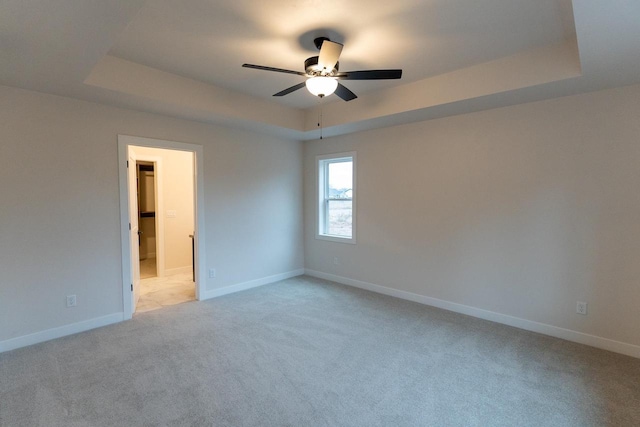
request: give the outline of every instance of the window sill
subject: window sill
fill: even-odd
[[[355,237],[344,237],[325,235],[320,234],[316,234],[316,239],[321,240],[330,241],[339,243],[356,244],[356,240]]]

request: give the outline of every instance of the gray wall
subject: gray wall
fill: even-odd
[[[640,86],[633,86],[365,132],[305,143],[305,265],[308,269],[504,314],[636,345],[640,342]],[[315,240],[315,158],[318,154],[357,151],[357,245]],[[576,301],[589,302],[589,316],[576,315]],[[333,256],[339,257],[340,265],[334,265]]]
[[[207,266],[217,268],[217,279],[208,279],[208,290],[292,271],[303,267],[302,215],[302,143],[227,128],[120,109],[49,95],[0,86],[0,341],[123,311],[122,291],[117,146],[117,134],[124,134],[198,144],[204,146]],[[77,294],[78,307],[65,308],[67,294]]]
[[[117,133],[202,144],[205,152],[205,183],[207,266],[217,268],[218,277],[207,281],[208,291],[305,267],[316,270],[632,344],[640,345],[640,223],[640,85],[308,142],[302,144],[238,130],[131,111],[0,86],[0,341],[123,311],[122,298],[117,150]],[[315,155],[354,150],[358,157],[358,243],[354,245],[315,240]],[[574,312],[577,300],[590,302],[588,317]],[[78,307],[66,309],[64,296],[78,294]],[[304,163],[304,247],[302,228]]]

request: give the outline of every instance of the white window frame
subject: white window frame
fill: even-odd
[[[356,152],[346,152],[316,156],[316,235],[316,239],[342,243],[356,244],[356,201],[357,197],[356,180]],[[351,237],[329,235],[325,233],[326,228],[328,201],[329,200],[326,196],[328,192],[327,170],[330,163],[344,162],[345,161],[351,161],[352,163],[352,219],[352,233]]]

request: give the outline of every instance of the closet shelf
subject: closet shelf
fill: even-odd
[[[153,211],[147,211],[145,212],[140,212],[140,217],[144,217],[142,218],[149,217],[155,217],[155,212]]]

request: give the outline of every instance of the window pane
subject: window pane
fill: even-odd
[[[353,180],[352,173],[353,170],[352,161],[346,162],[328,163],[328,187],[329,194],[326,194],[327,198],[352,198],[352,184]]]
[[[328,200],[328,209],[327,234],[337,236],[352,237],[352,200]]]

